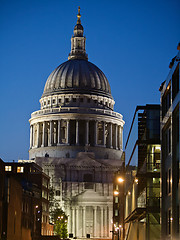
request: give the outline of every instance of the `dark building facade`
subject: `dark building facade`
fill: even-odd
[[[179,135],[180,134],[179,129],[180,122],[179,121],[180,96],[179,85],[180,73],[179,69],[180,55],[180,51],[178,53],[172,60],[169,66],[171,68],[166,80],[162,84],[160,88],[161,96],[161,129],[162,151],[162,169],[161,173],[162,183],[162,205],[161,209],[162,223],[162,239],[180,239],[180,208],[179,210],[180,202],[180,168]],[[180,50],[180,44],[178,46],[178,50]]]
[[[161,167],[160,154],[161,149],[160,142],[160,105],[146,105],[144,106],[137,106],[131,126],[125,147],[126,155],[126,170],[125,193],[125,217],[124,221],[125,229],[125,235],[126,239],[141,240],[155,240],[160,239],[160,165]]]
[[[34,239],[34,240],[38,239],[44,233],[47,235],[51,235],[53,231],[44,231],[51,228],[48,228],[49,220],[49,214],[48,210],[49,206],[49,202],[48,198],[49,192],[48,188],[49,182],[49,177],[43,173],[41,168],[37,164],[33,163],[20,163],[10,162],[6,163],[0,160],[0,175],[1,179],[0,190],[0,232],[2,239],[18,239],[22,240],[24,239],[29,240]]]

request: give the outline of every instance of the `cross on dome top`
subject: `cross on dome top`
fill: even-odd
[[[81,19],[80,21],[81,16],[80,11],[80,5],[78,8],[78,12],[77,16],[78,20],[77,18],[77,24],[81,24]]]

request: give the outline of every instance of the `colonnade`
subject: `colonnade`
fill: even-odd
[[[112,214],[109,207],[105,206],[78,206],[74,207],[71,207],[70,214],[69,233],[72,233],[74,238],[75,237],[86,238],[87,236],[85,235],[90,234],[90,237],[105,237],[103,238],[109,237],[111,228],[112,228],[110,218],[111,220]],[[87,208],[90,208],[90,214],[87,210]]]
[[[50,146],[56,146],[64,144],[67,145],[74,145],[99,146],[117,149],[122,149],[122,137],[123,127],[120,125],[114,124],[110,122],[99,121],[91,120],[93,121],[85,120],[69,120],[65,119],[67,120],[49,121],[40,122],[30,125],[30,148],[34,148]]]

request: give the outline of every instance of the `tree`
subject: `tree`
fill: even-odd
[[[66,215],[62,209],[58,208],[59,209],[55,209],[53,213],[54,230],[56,234],[57,235],[62,239],[63,239],[67,238],[68,234],[67,229],[67,219],[68,219]]]

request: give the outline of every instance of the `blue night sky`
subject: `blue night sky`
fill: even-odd
[[[124,141],[125,141],[136,106],[160,102],[159,86],[167,77],[169,70],[169,62],[177,53],[177,46],[180,39],[180,0],[174,0],[128,0],[111,1],[101,0],[80,0],[0,0],[0,6],[0,87],[1,91],[0,98],[1,106],[0,129],[0,157],[5,161],[9,161],[21,159],[28,159],[29,137],[29,122],[30,114],[40,108],[39,100],[43,92],[44,85],[50,73],[59,65],[66,60],[70,51],[70,41],[76,21],[77,9],[81,6],[82,23],[86,39],[86,50],[90,60],[104,72],[110,83],[112,94],[116,102],[114,110],[122,114],[126,123],[124,127]]]

